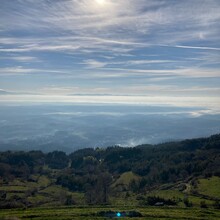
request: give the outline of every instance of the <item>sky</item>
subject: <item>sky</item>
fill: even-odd
[[[203,107],[212,112],[220,112],[220,0],[214,0],[78,0],[0,0],[0,102],[15,102],[30,103],[41,102],[48,103],[52,102],[69,103],[102,103],[164,105],[196,107]]]

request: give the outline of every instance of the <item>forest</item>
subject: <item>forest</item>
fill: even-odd
[[[204,208],[208,206],[219,208],[220,196],[219,186],[220,180],[220,135],[213,135],[211,137],[187,140],[176,142],[165,143],[157,145],[142,145],[132,148],[123,148],[118,146],[114,146],[106,148],[89,148],[78,150],[68,155],[61,151],[57,151],[46,153],[39,151],[19,152],[21,151],[6,151],[0,153],[0,208],[9,208],[34,207],[55,205],[70,205],[74,206],[85,205],[105,205],[118,204],[150,206],[199,206]],[[206,188],[208,183],[209,189]]]

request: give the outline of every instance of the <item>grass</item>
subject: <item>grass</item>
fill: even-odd
[[[7,192],[14,192],[21,193],[26,191],[29,189],[25,186],[14,186],[9,185],[5,186],[0,186],[0,191]]]
[[[84,193],[74,192],[71,193],[71,194],[73,198],[77,203],[78,204],[85,204],[85,202]]]
[[[148,196],[157,196],[168,199],[176,199],[180,198],[183,199],[185,195],[185,194],[177,190],[155,190],[148,194]]]
[[[199,193],[205,195],[220,199],[220,178],[215,176],[207,179],[199,179],[199,182],[197,190]]]
[[[112,186],[112,187],[116,187],[118,185],[122,185],[129,186],[130,182],[133,180],[138,180],[141,178],[139,177],[132,172],[130,171],[131,172],[126,172],[121,175]]]
[[[114,197],[110,198],[111,205],[112,204],[114,204],[116,206],[136,206],[138,205],[138,201],[136,199],[136,195],[131,193],[129,193],[129,197],[126,196],[127,193],[125,192],[121,193],[120,194],[118,197]]]
[[[40,176],[38,179],[38,186],[42,187],[46,187],[50,185],[51,183],[50,179],[48,177],[44,176]]]
[[[37,196],[28,197],[28,201],[32,204],[37,204],[35,205],[40,204],[51,202],[51,198],[43,196],[44,195],[35,195]]]
[[[188,198],[191,203],[192,201],[193,206],[200,206],[201,201],[205,201],[207,205],[211,206],[213,203],[213,201],[211,200],[205,199],[197,196],[184,193],[177,190],[156,190],[151,192],[146,196],[156,196],[167,199],[172,199],[180,203],[177,204],[182,207],[184,207],[183,199],[186,197]]]
[[[49,194],[56,196],[57,194],[66,193],[68,192],[63,188],[60,186],[52,185],[54,186],[50,186],[40,191],[40,193],[44,193]]]
[[[136,219],[166,219],[166,220],[170,219],[174,220],[175,219],[184,220],[188,219],[209,220],[207,219],[215,220],[220,219],[220,211],[212,209],[187,208],[180,208],[166,207],[162,208],[144,207],[135,207],[137,208],[131,207],[63,207],[61,208],[39,208],[24,210],[0,210],[0,219],[11,219],[8,217],[13,217],[18,219],[35,220],[71,220],[79,219],[77,220],[83,220],[108,219],[103,217],[97,217],[96,214],[101,211],[106,211],[110,210],[115,211],[128,211],[135,210],[141,213],[144,216],[141,218],[133,218]],[[122,219],[128,219],[127,217]]]
[[[192,190],[196,190],[199,194],[192,194],[191,191],[181,191],[177,185],[165,185],[144,195],[140,195],[140,200],[137,195],[138,194],[133,193],[127,189],[122,190],[120,184],[128,186],[131,180],[137,180],[140,178],[131,172],[126,172],[119,177],[112,187],[113,196],[110,197],[110,203],[116,207],[135,207],[144,204],[141,199],[151,196],[158,196],[165,199],[173,199],[178,202],[178,206],[174,208],[171,213],[167,213],[168,208],[163,209],[163,208],[156,210],[160,214],[158,219],[165,218],[167,214],[172,215],[168,218],[174,219],[175,214],[174,210],[178,210],[183,213],[181,218],[184,218],[183,214],[192,210],[199,210],[200,215],[211,216],[212,211],[209,213],[204,214],[204,210],[200,208],[201,201],[205,201],[209,209],[213,208],[214,200],[213,198],[220,198],[220,177],[214,177],[207,179],[199,179],[196,189],[189,182],[188,184]],[[15,201],[15,199],[23,199],[20,201],[16,201],[21,203],[25,200],[33,207],[59,207],[65,203],[67,196],[71,195],[73,199],[73,204],[84,206],[85,202],[84,194],[77,192],[71,192],[67,189],[57,185],[54,185],[53,181],[48,179],[46,176],[33,176],[31,181],[27,182],[16,179],[7,185],[0,186],[0,192],[7,192],[7,200]],[[193,205],[193,207],[187,211],[183,208],[185,208],[183,201],[186,196]],[[149,218],[153,218],[154,213],[149,211],[155,210],[153,207],[142,210],[147,216]],[[18,217],[22,218],[20,209]],[[45,218],[41,217],[31,219],[44,219]],[[39,209],[33,209],[34,213]],[[68,208],[68,212],[72,213],[72,211]],[[55,216],[60,215],[55,212]],[[78,209],[73,208],[74,212]],[[87,210],[85,212],[89,213],[87,207]],[[0,210],[0,218],[2,212]],[[207,194],[207,197],[202,196]],[[93,211],[97,208],[92,208]],[[63,209],[57,209],[61,211]],[[50,219],[49,215],[48,219]]]

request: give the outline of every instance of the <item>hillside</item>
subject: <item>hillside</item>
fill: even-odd
[[[220,184],[220,135],[215,135],[208,138],[195,139],[178,142],[166,143],[158,145],[143,145],[132,148],[122,148],[117,146],[104,149],[100,148],[79,150],[68,155],[63,152],[56,151],[46,154],[39,151],[21,152],[13,152],[9,151],[0,153],[0,208],[7,208],[72,205],[90,205],[109,204],[131,206],[165,206],[210,207],[219,208],[220,196],[219,186]]]

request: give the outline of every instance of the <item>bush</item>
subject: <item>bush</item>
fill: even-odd
[[[184,203],[186,207],[192,207],[193,206],[192,202],[190,202],[188,198],[184,198],[183,203]]]
[[[220,205],[219,201],[215,201],[213,205],[214,208],[216,209],[220,209]]]
[[[200,203],[200,207],[203,208],[208,208],[206,202],[205,201],[201,201]]]
[[[162,205],[177,205],[177,202],[174,200],[170,199],[166,199],[154,196],[149,196],[151,197],[147,197],[147,204],[151,206],[157,205],[157,204],[161,206]]]

